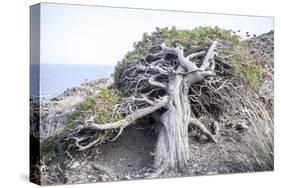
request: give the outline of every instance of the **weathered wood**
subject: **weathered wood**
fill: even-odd
[[[157,110],[167,105],[168,99],[168,97],[166,96],[154,103],[154,105],[152,105],[146,108],[140,109],[127,116],[126,118],[116,122],[112,123],[102,124],[98,124],[96,123],[92,120],[87,120],[85,127],[88,128],[95,130],[103,130],[114,129],[121,128],[119,127],[125,128],[137,120],[147,115],[152,113]]]
[[[188,122],[190,114],[190,106],[183,102],[182,87],[183,76],[177,75],[175,79],[170,83],[169,88],[169,99],[168,110],[162,115],[161,120],[163,127],[159,135],[156,148],[156,153],[154,161],[155,166],[159,168],[166,167],[164,168],[182,169],[186,168],[188,164]]]
[[[191,54],[186,57],[184,55],[184,49],[179,45],[175,48],[168,47],[163,43],[161,46],[161,51],[151,55],[146,55],[143,60],[126,71],[131,73],[123,78],[126,85],[128,83],[128,89],[134,95],[128,99],[134,104],[137,102],[143,102],[147,104],[142,107],[138,106],[136,110],[132,112],[123,119],[114,123],[99,124],[95,123],[93,118],[85,122],[84,128],[96,130],[120,129],[118,136],[122,133],[122,130],[137,120],[150,114],[162,108],[167,109],[160,116],[162,127],[157,140],[154,163],[162,174],[162,169],[170,168],[184,170],[188,164],[189,155],[188,132],[188,125],[193,124],[198,127],[200,131],[212,141],[216,143],[216,139],[200,121],[194,118],[190,117],[191,111],[190,103],[188,97],[189,90],[194,83],[199,82],[209,76],[213,76],[215,64],[213,60],[217,43],[215,40],[207,52],[202,51]],[[150,91],[146,93],[139,93],[144,88],[152,89],[152,91],[161,91],[166,95],[151,99]],[[165,60],[165,55],[172,54],[177,57],[177,63],[170,63]],[[204,55],[206,55],[200,67],[192,61],[193,59]],[[95,145],[95,140],[85,146],[80,147],[81,150],[87,149]],[[153,57],[158,59],[156,61],[148,63],[145,59],[149,57]],[[77,147],[79,147],[79,138],[75,138]],[[130,74],[136,76],[131,79]],[[140,83],[144,80],[146,85]],[[163,78],[166,78],[164,82]]]

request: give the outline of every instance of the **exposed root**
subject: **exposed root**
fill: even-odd
[[[194,125],[198,128],[199,128],[200,131],[205,135],[212,141],[215,143],[217,143],[217,141],[213,135],[211,133],[205,126],[205,125],[198,120],[198,119],[190,117],[190,121],[189,123]]]
[[[112,170],[105,167],[101,165],[97,164],[93,164],[93,168],[97,169],[98,170],[107,174],[110,178],[110,179],[114,181],[115,180],[117,180],[117,176],[116,175]]]
[[[260,103],[251,92],[248,98],[241,98],[241,95],[245,94],[247,90],[241,80],[231,70],[231,65],[224,56],[225,45],[213,41],[198,52],[187,54],[185,49],[179,45],[176,47],[167,47],[164,43],[159,46],[155,46],[155,51],[150,51],[140,59],[131,62],[127,64],[118,81],[118,88],[125,96],[114,109],[113,113],[118,112],[125,118],[116,121],[110,120],[103,124],[98,124],[93,117],[85,121],[85,124],[77,128],[77,132],[69,136],[69,138],[79,151],[84,151],[108,140],[114,141],[120,136],[125,128],[139,119],[150,115],[157,112],[161,118],[162,129],[159,134],[155,156],[155,166],[160,167],[151,177],[156,177],[163,173],[164,169],[171,168],[185,169],[188,163],[188,124],[192,124],[199,129],[201,133],[214,143],[217,143],[216,137],[208,130],[202,122],[195,118],[206,115],[215,119],[220,117],[222,113],[227,113],[234,109],[234,104],[241,103],[244,111],[240,113],[245,117],[253,124],[255,123],[262,127],[261,123],[265,123],[264,129],[266,131],[256,130],[258,138],[260,137],[263,143],[261,151],[266,151],[264,155],[270,161],[271,157],[267,154],[273,150],[271,145],[274,141],[268,140],[268,137],[273,138],[271,131],[271,118]],[[97,136],[98,132],[111,130],[113,134],[106,134],[102,137]],[[213,128],[213,132],[217,135],[219,126]],[[163,163],[167,163],[167,167],[163,168]],[[190,117],[190,113],[194,113],[194,117]],[[119,133],[115,134],[116,129],[119,129]],[[234,102],[234,98],[241,100]],[[257,129],[257,125],[253,128]]]

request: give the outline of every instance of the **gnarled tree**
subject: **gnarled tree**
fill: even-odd
[[[250,86],[256,87],[254,80],[259,79],[246,76],[257,76],[256,66],[250,64],[246,64],[241,55],[241,49],[239,45],[239,40],[228,32],[215,28],[207,28],[207,33],[201,28],[199,34],[186,31],[176,31],[174,27],[172,30],[163,29],[156,32],[150,36],[145,35],[143,40],[135,45],[136,49],[135,53],[129,53],[125,59],[117,66],[115,74],[115,86],[124,95],[112,111],[110,118],[119,113],[125,118],[117,121],[110,120],[105,123],[97,123],[94,116],[87,119],[84,124],[77,127],[67,138],[74,140],[74,144],[80,151],[88,149],[98,144],[111,137],[110,130],[120,130],[113,140],[120,136],[123,130],[139,119],[147,116],[151,116],[160,122],[161,126],[156,146],[154,165],[160,169],[186,169],[189,157],[188,128],[191,125],[195,126],[200,132],[208,138],[210,142],[217,142],[215,137],[199,119],[202,115],[206,115],[211,118],[219,118],[220,114],[232,108],[232,98],[240,98],[248,90],[243,87],[243,82],[248,82]],[[259,118],[261,123],[272,119],[265,115],[263,106],[252,93],[248,99],[241,99],[244,106],[249,106],[250,111],[248,119],[253,121],[252,117]],[[95,133],[105,131],[106,137],[94,137]],[[164,37],[168,34],[172,36],[172,40],[168,37]],[[252,71],[250,75],[247,71]],[[180,38],[179,42],[176,38]]]
[[[187,56],[184,55],[184,48],[179,45],[174,48],[167,47],[164,43],[155,47],[155,51],[145,56],[140,60],[134,62],[124,75],[124,86],[131,97],[125,101],[135,105],[125,118],[117,122],[105,124],[97,124],[91,120],[87,120],[86,125],[87,129],[102,130],[114,129],[118,128],[123,129],[131,124],[138,119],[148,115],[160,109],[165,109],[160,118],[163,126],[158,137],[155,160],[156,167],[185,168],[188,163],[188,124],[195,124],[211,141],[216,142],[215,138],[201,122],[191,115],[190,104],[188,97],[189,90],[192,85],[204,79],[209,76],[214,76],[215,61],[214,58],[216,54],[215,49],[218,42],[214,41],[208,51],[202,51],[190,54]]]

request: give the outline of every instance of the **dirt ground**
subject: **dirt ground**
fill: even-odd
[[[99,182],[121,180],[128,180],[148,178],[153,171],[153,162],[155,146],[157,138],[157,134],[154,127],[149,127],[141,123],[127,128],[119,138],[114,142],[109,142],[100,146],[99,148],[95,148],[91,154],[87,153],[85,155],[78,156],[73,159],[69,159],[63,162],[60,167],[64,173],[59,173],[57,161],[52,164],[50,168],[54,176],[58,176],[61,183],[80,183]],[[255,140],[253,131],[250,126],[248,130],[238,130],[236,127],[237,122],[233,122],[231,127],[229,121],[225,120],[219,123],[220,130],[216,137],[218,144],[209,141],[206,137],[198,136],[197,131],[193,129],[189,134],[190,160],[188,168],[183,172],[170,170],[163,173],[159,178],[165,178],[181,176],[213,175],[217,174],[234,173],[251,172],[267,170],[273,170],[273,167],[266,169],[256,161],[257,157],[252,149],[251,145],[255,144]]]

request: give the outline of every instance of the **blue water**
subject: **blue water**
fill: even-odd
[[[47,99],[57,96],[61,94],[68,88],[79,85],[87,80],[94,80],[102,77],[109,76],[114,70],[114,66],[108,65],[92,65],[70,64],[42,64],[38,65],[34,64],[30,67],[31,72],[30,77],[30,88],[31,96],[36,97]],[[38,83],[40,79],[40,84]]]

